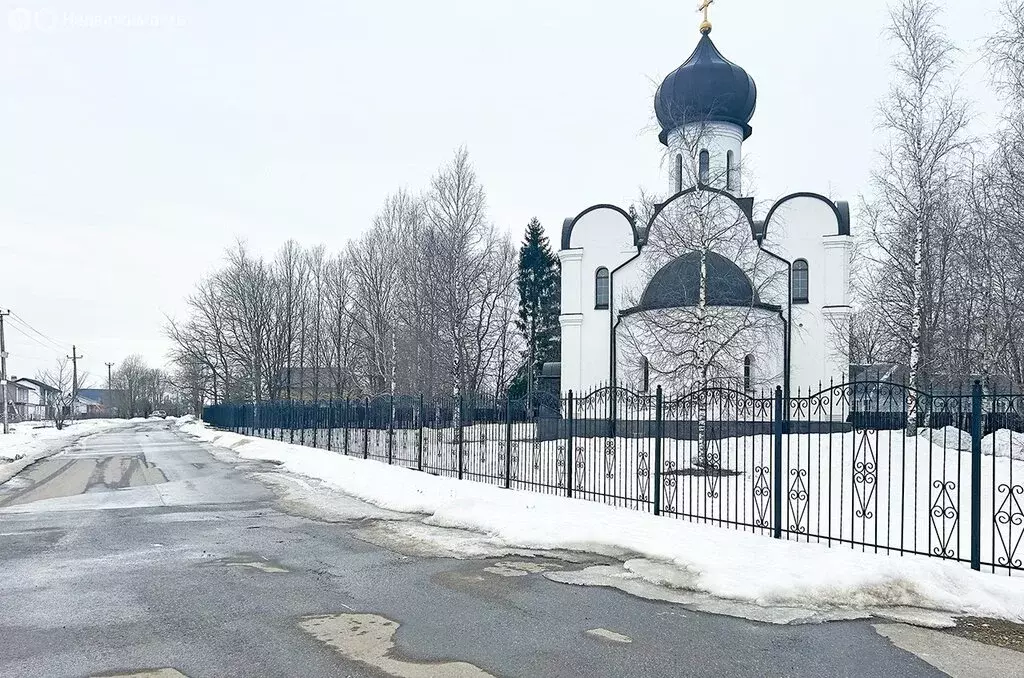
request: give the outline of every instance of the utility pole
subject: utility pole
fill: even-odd
[[[11,314],[10,310],[0,312],[0,389],[2,389],[3,423],[3,434],[9,434],[8,388],[6,364],[7,356],[4,333],[4,317]]]
[[[77,360],[82,359],[84,356],[77,354],[77,347],[73,344],[72,355],[66,357],[72,361],[73,365],[73,373],[72,396],[70,416],[71,420],[73,421],[75,417],[75,407],[77,399],[78,386],[77,369]]]
[[[112,391],[112,366],[116,363],[110,362],[106,362],[105,364],[108,370],[108,380],[107,399],[106,406],[108,410],[107,414],[110,414],[110,410],[112,410],[112,398],[113,400]]]

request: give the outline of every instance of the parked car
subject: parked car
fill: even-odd
[[[149,415],[152,419],[153,417],[162,418],[166,418],[166,412],[162,410],[155,410]]]

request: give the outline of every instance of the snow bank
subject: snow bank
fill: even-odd
[[[122,420],[104,419],[89,419],[69,423],[61,430],[57,430],[51,422],[21,422],[12,424],[8,436],[0,435],[0,461],[19,459],[30,456],[35,452],[43,448],[52,447],[52,443],[60,443],[78,437],[116,427],[122,424]]]
[[[11,425],[11,433],[5,436],[0,434],[0,483],[4,483],[31,463],[47,455],[58,451],[79,437],[113,429],[126,424],[123,420],[107,419],[91,419],[70,422],[60,431],[50,422],[22,422]]]
[[[883,556],[821,545],[778,540],[749,533],[657,517],[639,511],[523,491],[508,491],[489,485],[440,477],[307,447],[211,430],[201,423],[178,423],[182,431],[217,446],[234,450],[242,458],[280,462],[284,470],[319,479],[352,496],[389,510],[426,515],[425,524],[483,532],[494,546],[534,549],[560,549],[645,558],[664,566],[636,574],[653,577],[660,584],[762,606],[786,606],[820,610],[879,608],[906,606],[1024,622],[1024,581],[1006,576],[976,573],[956,563],[915,556]]]
[[[1005,429],[1000,429],[989,435],[983,437],[981,448],[983,455],[992,455],[996,457],[1010,458],[1020,461],[1024,461],[1024,434]]]

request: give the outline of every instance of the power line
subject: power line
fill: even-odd
[[[57,353],[61,352],[62,349],[51,346],[46,344],[29,334],[14,323],[12,318],[12,322],[9,322],[9,326],[26,338],[47,350]]]
[[[18,320],[23,325],[39,336],[49,341],[59,348],[63,350],[62,347],[64,344],[41,332],[29,323],[17,313],[12,312],[11,314],[13,318]]]

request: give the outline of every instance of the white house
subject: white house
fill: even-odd
[[[20,420],[43,420],[49,418],[58,390],[36,379],[12,377],[9,382],[13,388],[9,389],[9,395],[13,389],[13,398],[11,404],[12,413]]]
[[[711,382],[752,390],[783,384],[787,357],[793,390],[844,379],[848,372],[848,325],[850,305],[851,226],[849,204],[810,192],[794,192],[773,200],[757,201],[743,190],[743,142],[750,137],[757,92],[753,79],[740,67],[726,60],[711,41],[709,24],[703,24],[698,44],[688,60],[666,77],[655,96],[655,109],[671,172],[664,202],[635,211],[608,204],[595,205],[564,221],[561,237],[561,390],[581,392],[612,382],[645,390],[659,384],[676,391]]]

